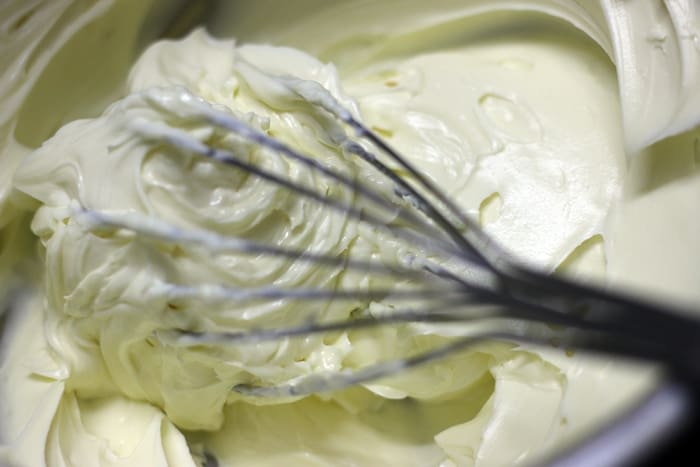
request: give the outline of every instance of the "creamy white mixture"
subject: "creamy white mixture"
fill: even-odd
[[[234,303],[215,299],[211,285],[362,288],[380,284],[376,278],[278,258],[209,253],[203,247],[147,241],[128,231],[91,231],[76,208],[157,220],[179,228],[246,237],[330,254],[390,263],[401,253],[394,240],[369,227],[237,171],[163,144],[159,137],[172,130],[229,150],[345,200],[353,196],[325,179],[213,127],[197,117],[191,99],[201,98],[344,172],[365,180],[377,178],[331,143],[335,127],[282,85],[281,75],[315,81],[401,151],[516,255],[547,269],[649,290],[670,300],[700,305],[700,215],[700,130],[700,11],[694,2],[441,1],[426,11],[421,2],[353,2],[330,6],[305,1],[283,9],[275,2],[230,2],[213,16],[212,30],[241,40],[216,39],[200,28],[181,40],[155,42],[135,61],[135,56],[168,8],[138,1],[82,3],[69,1],[34,3],[9,1],[2,8],[0,137],[0,290],[13,309],[3,340],[0,392],[0,459],[13,465],[202,465],[212,455],[222,465],[491,465],[531,462],[604,420],[650,385],[653,370],[610,359],[508,343],[485,343],[438,364],[360,388],[297,400],[246,399],[230,389],[238,383],[278,384],[319,372],[359,367],[444,342],[441,329],[416,325],[250,345],[177,346],[160,333],[175,328],[215,331],[296,324],[312,315],[325,319],[347,318],[353,313],[383,313],[393,301]],[[205,287],[183,299],[181,285]],[[240,40],[295,46],[242,45]],[[23,283],[23,294],[7,294]]]

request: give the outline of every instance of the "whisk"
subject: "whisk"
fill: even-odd
[[[320,163],[314,156],[302,152],[183,89],[176,92],[178,109],[187,108],[188,117],[218,128],[303,166],[352,192],[360,202],[343,201],[238,156],[235,152],[205,143],[182,130],[153,122],[138,122],[133,127],[145,137],[250,174],[384,232],[416,248],[416,253],[403,254],[397,264],[389,265],[292,249],[286,246],[224,236],[209,231],[181,228],[157,219],[135,214],[117,214],[76,207],[76,217],[94,230],[125,229],[144,237],[174,244],[199,245],[214,253],[264,254],[356,270],[402,280],[409,279],[417,286],[404,290],[371,290],[285,289],[274,287],[237,289],[223,286],[181,287],[170,292],[174,297],[200,293],[232,301],[293,299],[312,300],[380,299],[386,295],[409,304],[378,316],[361,316],[340,321],[322,322],[311,321],[293,326],[230,332],[203,332],[177,328],[159,336],[184,346],[218,343],[241,345],[357,329],[392,326],[402,323],[427,323],[458,326],[463,332],[443,345],[423,353],[341,372],[311,374],[280,385],[239,384],[231,389],[244,395],[259,397],[291,397],[333,391],[387,377],[446,357],[488,339],[551,345],[554,338],[561,346],[662,363],[678,375],[700,376],[700,363],[694,356],[700,355],[700,323],[685,311],[651,303],[613,291],[546,274],[515,259],[410,162],[352,114],[319,83],[288,77],[277,81],[303,105],[310,106],[329,129],[332,143],[359,163],[367,164],[394,189],[390,197],[377,186]],[[157,107],[173,112],[173,95],[153,90],[148,96]],[[528,326],[512,325],[527,322]]]

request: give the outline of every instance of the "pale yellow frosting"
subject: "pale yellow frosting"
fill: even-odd
[[[36,57],[25,81],[4,73],[0,90],[15,105],[2,108],[0,167],[8,180],[0,185],[0,280],[21,266],[43,281],[27,280],[28,290],[17,303],[2,345],[0,459],[21,465],[201,465],[212,455],[223,465],[502,465],[530,462],[568,443],[624,406],[653,382],[653,370],[612,359],[511,343],[486,343],[430,367],[340,393],[295,400],[243,399],[230,388],[239,383],[273,384],[294,381],[306,375],[361,366],[443,342],[455,330],[415,325],[251,345],[176,346],[161,332],[176,328],[214,331],[297,324],[311,316],[336,320],[357,312],[384,313],[395,301],[233,303],[219,298],[218,284],[251,288],[259,285],[365,287],[380,284],[377,278],[327,269],[300,261],[207,252],[203,247],[154,242],[125,231],[93,231],[81,208],[142,222],[247,237],[330,254],[391,263],[404,251],[384,233],[236,171],[164,145],[160,138],[172,131],[223,147],[347,201],[354,195],[313,173],[211,127],[197,115],[214,111],[203,99],[350,175],[375,181],[376,176],[332,144],[338,128],[288,90],[281,74],[318,82],[360,119],[383,135],[518,257],[546,268],[650,289],[690,304],[700,304],[697,198],[700,190],[698,112],[697,11],[691,1],[663,4],[549,1],[437,2],[427,13],[419,2],[357,2],[333,6],[305,2],[268,11],[275,2],[228,4],[213,17],[212,29],[245,39],[298,46],[238,45],[197,30],[183,40],[154,43],[125,74],[139,45],[165,8],[137,2],[98,2],[89,10],[67,0],[39,8],[23,30],[19,2],[10,4],[6,44],[13,46],[0,63],[28,66],[17,50],[31,38]],[[56,91],[69,87],[70,74],[55,66],[70,64],[84,77],[102,53],[119,52],[112,75],[77,102]],[[31,213],[31,230],[40,240],[38,261],[19,243]],[[51,47],[38,42],[48,23],[60,26]],[[89,42],[108,30],[109,21],[122,26],[106,43]],[[650,144],[677,132],[686,133],[648,148]],[[183,298],[183,285],[201,287]]]

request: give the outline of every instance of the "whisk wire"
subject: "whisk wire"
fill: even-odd
[[[325,110],[355,130],[358,137],[365,138],[405,169],[419,184],[423,188],[437,198],[470,232],[482,239],[485,237],[479,226],[462,213],[460,209],[453,203],[422,173],[370,129],[353,117],[351,113],[346,109],[324,88],[319,83],[293,78],[284,80],[304,100]],[[358,143],[350,143],[345,146],[352,153],[362,158],[417,201],[417,207],[436,223],[441,226],[454,242],[474,256],[476,262],[484,266],[492,268],[491,264],[479,249],[474,246],[464,235],[455,224],[448,220],[442,212],[405,179],[399,176]],[[491,242],[483,242],[482,248],[491,248]]]
[[[186,132],[163,124],[156,124],[145,121],[138,121],[134,126],[137,131],[145,136],[163,141],[171,145],[240,169],[312,200],[360,221],[390,232],[394,236],[427,249],[462,259],[471,264],[475,264],[476,259],[470,252],[466,252],[443,240],[443,232],[424,222],[404,208],[390,202],[365,184],[357,180],[349,179],[344,175],[325,166],[321,172],[333,178],[349,188],[373,201],[378,198],[382,200],[375,206],[388,209],[400,219],[410,224],[420,224],[412,229],[401,228],[364,210],[317,192],[296,182],[249,162],[244,161],[231,152],[210,146],[196,139]],[[208,119],[210,123],[233,132],[253,142],[277,151],[315,169],[323,166],[313,159],[254,129],[230,115],[221,111],[210,109]],[[483,266],[480,262],[475,265]]]

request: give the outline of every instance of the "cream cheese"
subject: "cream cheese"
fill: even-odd
[[[1,200],[8,226],[2,232],[0,277],[21,260],[11,237],[24,228],[16,212],[35,211],[31,229],[39,239],[44,282],[17,309],[3,343],[3,421],[0,428],[0,459],[22,465],[201,465],[211,455],[221,464],[272,465],[506,465],[532,461],[570,441],[630,401],[653,381],[653,369],[553,349],[490,342],[436,365],[350,391],[299,400],[242,400],[230,388],[241,382],[279,383],[317,372],[357,366],[430,346],[445,339],[440,327],[408,326],[368,333],[347,332],[330,341],[315,337],[244,347],[177,348],[157,333],[176,327],[217,330],[299,323],[312,314],[326,319],[347,317],[357,307],[379,314],[393,302],[232,304],[214,299],[211,284],[303,286],[307,285],[368,286],[373,279],[286,260],[208,253],[200,247],[155,244],[127,232],[94,234],[76,214],[76,207],[148,217],[179,227],[240,235],[361,259],[393,260],[396,245],[381,233],[251,178],[165,146],[157,138],[167,127],[231,150],[348,200],[353,196],[313,174],[218,131],[192,115],[197,95],[352,175],[371,180],[372,175],[333,146],[335,127],[287,92],[280,74],[320,82],[331,94],[408,156],[516,255],[546,268],[653,287],[697,305],[698,218],[692,215],[700,188],[697,129],[636,155],[637,149],[697,124],[697,57],[694,3],[628,2],[438,2],[427,15],[418,3],[386,1],[302,9],[266,15],[266,3],[238,4],[224,22],[235,36],[298,46],[332,63],[325,63],[298,49],[215,40],[201,29],[182,40],[153,44],[132,67],[121,98],[96,117],[93,109],[103,100],[75,106],[63,118],[92,117],[68,123],[30,154],[49,130],[38,128],[33,136],[16,109],[33,100],[29,83],[21,92],[9,74],[0,84],[18,105],[7,110],[1,162],[14,179]],[[65,38],[112,16],[124,21],[126,40],[112,46],[132,53],[144,12],[97,2],[107,16],[64,3],[82,21],[65,16]],[[668,275],[635,264],[648,238],[664,241],[651,261],[674,272]],[[667,221],[666,229],[640,229],[648,216]],[[182,285],[202,285],[195,295],[182,299]],[[36,48],[48,60],[58,49]],[[396,21],[382,25],[388,11]],[[668,148],[679,155],[661,159]],[[238,21],[248,18],[255,31]],[[669,242],[669,231],[682,240]]]

